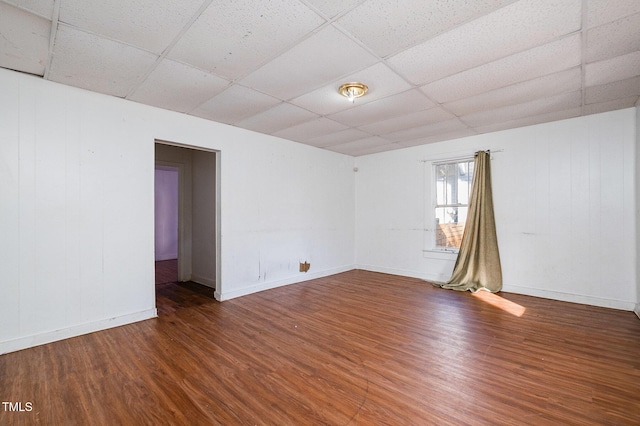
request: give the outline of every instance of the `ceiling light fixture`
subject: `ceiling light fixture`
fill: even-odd
[[[366,94],[369,88],[364,84],[357,82],[349,82],[351,83],[346,83],[340,86],[338,90],[340,94],[344,96],[348,99],[354,104],[355,99],[362,96]]]

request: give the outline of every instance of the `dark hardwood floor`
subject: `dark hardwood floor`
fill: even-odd
[[[3,401],[32,402],[30,412],[7,412],[0,407],[0,424],[110,425],[125,424],[256,425],[636,425],[640,423],[640,320],[632,313],[511,294],[470,294],[438,289],[420,280],[362,271],[354,271],[271,290],[221,303],[177,285],[172,289],[185,303],[159,301],[159,318],[0,356],[0,396]]]
[[[156,285],[177,282],[178,278],[178,259],[169,259],[167,260],[161,260],[155,262],[155,281]]]

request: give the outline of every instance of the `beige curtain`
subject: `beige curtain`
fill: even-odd
[[[459,252],[451,279],[446,283],[436,284],[443,288],[464,291],[469,290],[473,292],[483,289],[493,292],[499,292],[502,287],[502,276],[495,223],[491,185],[490,152],[478,151],[475,156],[473,182],[468,214]]]

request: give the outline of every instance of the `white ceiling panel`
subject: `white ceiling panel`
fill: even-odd
[[[611,22],[632,14],[640,12],[640,2],[637,0],[587,0],[587,28],[590,28]]]
[[[582,73],[580,67],[576,67],[568,70],[563,71],[520,83],[515,84],[449,103],[443,105],[446,109],[459,116],[465,115],[486,110],[491,110],[510,105],[524,103],[533,99],[548,97],[562,93],[580,90],[582,81]]]
[[[324,85],[340,77],[365,68],[377,62],[376,58],[367,51],[332,26],[328,26],[242,80],[241,83],[284,100],[299,96]]]
[[[235,123],[237,126],[248,129],[267,134],[272,134],[280,130],[290,128],[305,122],[311,121],[319,117],[315,114],[294,105],[286,103],[282,103],[265,111]]]
[[[336,146],[337,147],[331,147],[325,148],[332,151],[339,152],[348,155],[355,156],[359,156],[378,153],[383,152],[395,150],[405,148],[400,145],[395,143],[391,143],[387,142],[387,144],[383,145],[374,146],[360,149],[356,148],[348,148]]]
[[[475,20],[460,26],[390,58],[389,62],[400,72],[415,84],[425,84],[442,78],[507,56],[551,41],[560,36],[579,30],[581,23],[581,0],[569,0],[561,2],[554,0],[522,0]],[[496,37],[496,28],[500,28],[501,37]]]
[[[192,114],[212,120],[229,124],[233,124],[244,119],[264,111],[281,103],[281,101],[277,99],[248,88],[239,85],[235,85],[228,88],[221,93],[201,104]]]
[[[618,99],[622,99],[640,95],[640,77],[636,77],[625,80],[600,85],[586,88],[585,103],[587,104],[602,103]]]
[[[501,122],[489,125],[476,127],[475,130],[480,133],[488,133],[515,128],[528,126],[577,117],[581,115],[581,107],[573,108],[565,110],[555,111],[535,116],[525,117],[514,120]]]
[[[448,120],[455,117],[450,112],[446,111],[439,107],[429,109],[396,117],[381,121],[375,121],[367,125],[359,126],[359,128],[371,134],[378,135],[384,135],[405,129],[418,127],[435,122]]]
[[[379,122],[397,116],[413,113],[434,107],[436,104],[431,101],[420,91],[416,89],[412,89],[386,98],[362,105],[357,104],[355,107],[329,116],[329,118],[350,126],[360,126],[369,123]]]
[[[221,91],[230,83],[226,80],[198,69],[167,59],[163,59],[145,81],[127,99],[180,112],[189,112]]]
[[[463,130],[468,129],[468,126],[457,118],[453,118],[445,121],[439,121],[429,124],[417,127],[401,130],[383,135],[385,139],[400,143],[404,141],[409,141],[421,138],[424,138],[440,134],[462,131]]]
[[[581,106],[582,98],[581,90],[572,92],[565,93],[547,98],[540,99],[520,104],[489,110],[474,113],[460,117],[463,121],[473,127],[479,127],[485,125],[514,120],[529,116],[538,116],[550,112],[563,110],[567,110]]]
[[[607,60],[586,64],[585,81],[586,86],[591,86],[609,83],[619,80],[624,80],[640,74],[640,50],[632,53],[612,58]]]
[[[638,95],[629,97],[615,99],[611,101],[607,101],[599,103],[594,103],[583,106],[583,113],[587,115],[589,114],[593,114],[633,107],[639,99]]]
[[[0,3],[0,67],[11,69],[42,76],[44,74],[48,56],[51,21],[4,3]]]
[[[59,25],[49,77],[53,81],[119,97],[124,97],[133,89],[153,65],[158,57],[152,54],[121,43],[105,39],[64,25]]]
[[[572,68],[581,64],[581,54],[580,35],[576,34],[548,44],[501,59],[437,81],[423,86],[422,90],[431,98],[440,103],[453,101],[517,83]]]
[[[640,50],[640,13],[639,13],[590,30],[586,34],[586,62],[593,62],[613,57]]]
[[[362,0],[306,0],[306,3],[310,4],[314,7],[327,18],[333,18],[343,12],[352,8],[362,2]]]
[[[313,138],[305,141],[306,144],[318,147],[325,147],[342,144],[361,139],[370,137],[372,136],[358,129],[349,128],[338,132]]]
[[[229,79],[236,79],[255,69],[268,59],[291,47],[309,33],[321,25],[324,21],[321,17],[297,0],[275,0],[257,3],[252,0],[222,0],[213,2],[209,7],[194,23],[169,53],[170,57],[210,71]]]
[[[398,144],[404,147],[409,147],[422,145],[432,143],[449,140],[457,139],[470,136],[478,134],[473,129],[465,128],[461,128],[459,129],[447,132],[439,133],[427,137],[416,139],[403,141],[399,141]]]
[[[334,133],[347,129],[348,127],[344,125],[323,117],[317,119],[294,126],[274,133],[275,136],[277,136],[295,141],[303,142],[317,137]]]
[[[158,54],[162,53],[194,15],[202,3],[202,0],[163,0],[161,7],[156,0],[129,0],[125,2],[118,0],[62,0],[60,8],[60,21],[74,27],[132,45]]]
[[[128,99],[351,155],[362,155],[485,132],[640,105],[640,0],[269,0],[165,0],[0,0],[0,67],[43,76],[49,80]],[[336,92],[340,84],[356,79],[368,85],[370,93],[350,104]]]
[[[392,71],[383,63],[378,63],[372,66],[344,77],[320,88],[292,100],[291,103],[300,106],[320,115],[325,115],[341,111],[347,109],[353,109],[356,104],[359,106],[388,96],[394,94],[406,91],[411,87],[407,82]],[[355,100],[354,105],[343,96],[338,93],[338,89],[340,85],[347,82],[362,82],[368,86],[368,91],[366,95]]]
[[[337,22],[374,51],[378,55],[383,57],[427,39],[463,23],[466,21],[497,9],[514,0],[477,0],[431,1],[417,0],[405,1],[369,0],[364,2],[342,17]]]
[[[4,2],[12,5],[40,16],[49,20],[51,20],[53,16],[54,6],[54,0],[2,0],[0,3]]]
[[[328,148],[332,150],[332,151],[350,154],[354,152],[359,152],[365,150],[387,145],[389,144],[389,141],[383,138],[376,136],[369,137],[335,145],[332,145]]]

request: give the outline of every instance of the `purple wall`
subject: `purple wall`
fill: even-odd
[[[162,166],[156,166],[155,173],[155,260],[177,259],[178,233],[178,190],[179,174],[177,168]]]

